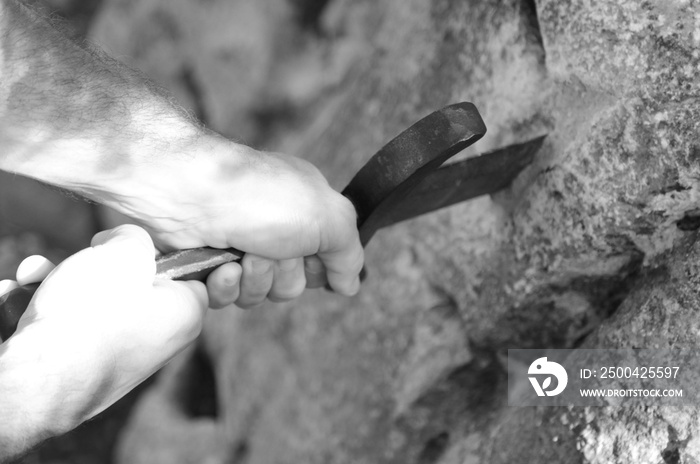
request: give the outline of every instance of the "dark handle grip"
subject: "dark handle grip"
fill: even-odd
[[[156,261],[156,276],[172,280],[198,280],[203,282],[212,271],[223,264],[231,262],[239,262],[245,253],[232,248],[224,250],[205,247],[193,249],[177,251],[160,256]],[[22,315],[26,310],[33,296],[40,284],[34,283],[17,288],[0,297],[0,336],[2,340],[7,340],[15,331]]]

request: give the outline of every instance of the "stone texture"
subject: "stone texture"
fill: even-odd
[[[476,103],[490,131],[473,149],[483,151],[546,133],[550,134],[536,160],[507,190],[381,231],[367,248],[368,279],[360,296],[348,300],[323,292],[309,292],[297,303],[249,312],[232,311],[211,313],[200,345],[215,373],[215,387],[208,392],[179,373],[195,367],[193,356],[172,367],[142,401],[120,446],[120,462],[373,463],[570,462],[694,462],[700,460],[696,408],[634,407],[619,409],[513,409],[506,406],[506,348],[597,346],[696,346],[698,189],[700,141],[699,73],[700,69],[700,5],[691,0],[673,0],[657,4],[628,0],[483,0],[468,2],[441,0],[331,0],[325,2],[109,0],[94,31],[96,39],[167,86],[215,129],[265,148],[293,153],[315,162],[338,189],[385,142],[423,114],[459,99]],[[218,402],[217,414],[195,415],[184,406],[214,395]]]
[[[91,239],[97,228],[91,205],[85,201],[68,195],[52,187],[46,186],[29,179],[5,173],[0,173],[0,237],[9,236],[20,236],[26,233],[33,234],[43,245],[32,247],[35,252],[49,252],[48,256],[58,262],[72,253],[89,245]],[[19,255],[28,250],[21,248],[13,251]]]

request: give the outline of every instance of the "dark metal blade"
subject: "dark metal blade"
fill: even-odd
[[[403,201],[395,203],[393,210],[384,216],[381,228],[486,194],[491,194],[508,187],[514,178],[526,167],[530,164],[547,136],[541,136],[526,142],[512,145],[456,163],[444,166],[428,174],[421,183],[406,196]]]
[[[363,246],[369,241],[376,231],[386,223],[385,218],[393,216],[395,208],[402,207],[408,194],[422,182],[429,175],[449,158],[480,139],[486,133],[486,128],[475,106],[467,101],[448,106],[432,113],[417,122],[397,136],[372,157],[354,177],[342,193],[351,200],[357,211],[360,236]]]

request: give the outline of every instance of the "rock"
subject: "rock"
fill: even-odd
[[[98,231],[91,204],[67,193],[26,178],[6,173],[0,173],[0,236],[20,235],[29,232],[44,240],[43,251],[50,251],[50,258],[60,261],[72,253],[89,245],[92,235]]]
[[[218,410],[206,439],[197,420],[166,421],[154,410],[172,385],[158,384],[141,403],[121,446],[124,463],[189,462],[173,451],[161,462],[154,457],[160,448],[195,450],[191,435],[212,445],[195,458],[252,463],[289,462],[327,463],[604,462],[691,462],[698,459],[696,406],[607,409],[508,408],[506,398],[506,348],[663,345],[695,346],[696,231],[700,224],[698,205],[700,114],[698,77],[700,36],[694,2],[562,1],[335,0],[284,4],[246,1],[173,2],[110,0],[102,12],[94,37],[170,88],[219,131],[313,160],[339,189],[380,146],[425,113],[462,99],[476,103],[490,131],[466,156],[547,133],[549,137],[534,163],[507,190],[381,231],[367,248],[369,277],[360,296],[347,300],[325,292],[310,292],[296,303],[246,313],[234,311],[211,314],[201,345],[214,367]]]
[[[56,24],[56,18],[61,18],[62,29],[67,33],[83,41],[93,17],[103,1],[101,0],[23,0],[23,3],[31,5],[36,8],[42,9],[44,13],[50,15]]]
[[[270,0],[222,1],[148,0],[140,2],[120,1],[107,2],[93,27],[93,40],[127,63],[143,70],[159,83],[167,87],[191,111],[208,124],[225,134],[240,139],[249,140],[256,137],[256,113],[261,95],[270,78],[269,69],[274,66],[273,58],[277,52],[282,56],[291,45],[287,32],[291,10],[283,3]]]

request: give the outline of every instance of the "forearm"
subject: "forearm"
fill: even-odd
[[[290,260],[318,254],[323,262],[332,287],[344,294],[355,294],[360,283],[356,275],[362,263],[362,249],[357,235],[355,210],[349,200],[330,188],[322,174],[308,162],[280,154],[259,152],[227,140],[200,127],[137,73],[70,40],[17,0],[1,0],[0,5],[0,168],[66,188],[125,213],[145,227],[161,248],[235,247],[253,255],[278,260]],[[303,275],[296,274],[294,292],[303,287]],[[276,278],[264,278],[268,283]]]
[[[128,190],[130,182],[147,183],[152,174],[138,174],[153,165],[161,169],[161,175],[167,175],[167,163],[184,162],[190,147],[199,143],[205,132],[167,97],[138,73],[107,57],[69,39],[49,22],[17,0],[4,0],[0,4],[0,169],[30,177],[75,191],[95,200],[105,202],[105,197]]]

